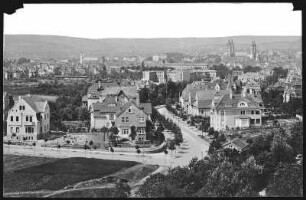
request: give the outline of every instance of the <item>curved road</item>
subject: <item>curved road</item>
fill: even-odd
[[[167,167],[184,166],[189,164],[190,160],[194,157],[202,158],[207,155],[207,151],[209,146],[208,142],[205,141],[199,138],[189,126],[184,122],[179,119],[174,118],[174,115],[167,110],[164,106],[158,106],[157,111],[166,117],[171,119],[181,128],[183,136],[183,143],[174,151],[170,151],[166,157],[164,153],[146,154],[140,154],[129,152],[115,152],[113,153],[105,151],[91,151],[87,150],[87,151],[80,149],[67,149],[61,148],[60,150],[53,148],[35,147],[35,152],[33,147],[26,146],[10,145],[3,145],[4,154],[9,154],[39,156],[54,157],[58,158],[77,157],[82,157],[102,159],[127,160],[132,161],[141,162],[145,164],[155,164]]]

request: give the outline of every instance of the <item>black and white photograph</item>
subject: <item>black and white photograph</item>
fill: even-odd
[[[3,15],[3,198],[149,198],[166,197],[170,198],[241,197],[303,197],[303,109],[302,86],[302,11],[294,9],[293,3],[275,3],[65,3],[25,4],[13,13]]]

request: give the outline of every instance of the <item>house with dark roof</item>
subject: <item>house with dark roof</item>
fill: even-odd
[[[109,95],[116,95],[121,98],[125,98],[122,96],[124,96],[137,102],[139,101],[139,95],[137,90],[137,86],[122,86],[117,84],[119,83],[110,82],[112,83],[103,83],[99,81],[98,83],[95,83],[91,86],[88,89],[87,95],[82,96],[82,105],[90,110],[91,105],[94,103],[101,102]],[[124,93],[124,95],[122,95],[122,90]]]
[[[181,96],[180,97],[180,104],[184,111],[191,115],[201,115],[207,117],[211,114],[210,113],[211,102],[215,95],[219,95],[224,93],[228,93],[229,88],[231,88],[231,82],[228,82],[220,80],[216,80],[208,83],[204,82],[198,81],[188,85],[186,87],[182,92]]]
[[[225,130],[228,128],[246,128],[252,126],[261,126],[262,122],[262,115],[263,105],[261,100],[256,98],[252,95],[250,95],[243,93],[240,95],[234,95],[230,89],[230,93],[218,96],[213,99],[212,103],[210,119],[210,126],[219,131],[221,130]]]
[[[235,149],[239,152],[245,151],[249,146],[249,144],[243,140],[241,139],[236,139],[232,140],[228,142],[227,142],[221,146],[225,149],[226,148]]]
[[[13,107],[9,110],[7,120],[7,136],[8,140],[25,141],[25,140],[30,141],[36,141],[40,138],[42,138],[48,134],[50,130],[50,111],[49,106],[47,101],[44,101],[39,98],[28,95],[29,96],[20,96],[19,98],[15,103]]]
[[[122,90],[116,94],[108,94],[103,98],[102,102],[93,103],[90,109],[91,117],[91,129],[100,129],[104,127],[111,128],[109,127],[116,126],[119,130],[119,137],[123,137],[128,138],[131,133],[131,127],[134,126],[137,134],[136,136],[136,140],[146,140],[145,126],[146,128],[146,120],[151,120],[152,108],[150,103],[138,103],[138,101],[134,99],[130,99]]]

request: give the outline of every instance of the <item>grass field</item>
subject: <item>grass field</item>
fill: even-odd
[[[80,182],[109,175],[125,168],[129,168],[138,164],[137,162],[129,161],[104,160],[89,158],[67,158],[63,159],[43,158],[25,156],[5,155],[4,158],[3,191],[6,192],[34,191],[43,190],[58,190],[64,188],[65,186],[74,184]],[[11,161],[18,159],[18,156],[21,161]]]

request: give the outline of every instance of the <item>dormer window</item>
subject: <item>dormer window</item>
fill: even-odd
[[[132,108],[129,108],[128,111],[130,113],[132,113]]]
[[[238,105],[238,107],[248,107],[247,103],[243,102],[240,102]]]

